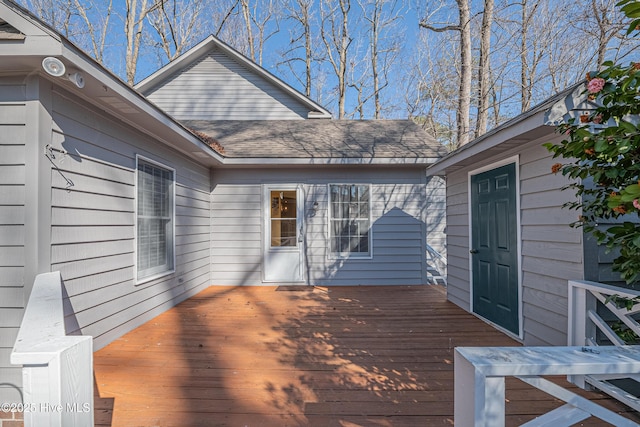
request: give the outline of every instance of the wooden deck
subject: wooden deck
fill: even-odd
[[[519,344],[445,300],[442,288],[435,286],[394,287],[279,288],[273,287],[211,287],[95,353],[96,426],[251,426],[430,426],[453,425],[453,347],[458,346],[490,346]],[[517,425],[561,404],[557,401],[515,379],[507,380],[507,425]],[[621,404],[596,393],[583,394],[639,422],[638,415]],[[588,420],[580,425],[603,425],[597,420]]]

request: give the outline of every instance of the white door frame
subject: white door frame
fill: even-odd
[[[267,184],[263,184],[262,198],[263,236],[263,264],[262,275],[263,282],[270,283],[299,283],[305,281],[304,252],[305,239],[304,238],[306,225],[304,219],[304,193],[300,184],[280,184],[271,183]],[[275,248],[271,247],[271,207],[270,192],[275,190],[292,191],[296,191],[296,241],[297,243],[295,247],[281,247]],[[294,268],[291,272],[291,276],[280,274],[274,271],[269,270],[280,262],[290,263]]]
[[[521,340],[524,338],[523,322],[524,316],[523,310],[522,261],[521,213],[520,204],[520,156],[516,155],[491,163],[479,168],[467,172],[468,239],[468,246],[470,250],[473,246],[472,237],[473,236],[472,227],[471,179],[472,176],[495,169],[515,162],[516,196],[516,220],[517,246],[518,290],[519,334],[516,335],[504,328],[486,319],[486,321],[507,334]],[[471,313],[475,313],[473,305],[473,266],[472,257],[468,256],[469,274],[469,309]]]

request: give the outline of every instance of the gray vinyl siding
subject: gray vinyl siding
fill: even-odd
[[[555,175],[551,173],[551,166],[557,162],[541,145],[554,137],[550,137],[529,143],[519,154],[521,251],[521,279],[524,344],[529,345],[566,345],[567,336],[566,332],[568,307],[567,292],[567,281],[583,279],[582,232],[567,225],[576,220],[578,213],[573,210],[563,209],[562,205],[573,197],[570,190],[560,191],[568,182],[561,174]],[[470,309],[469,233],[467,168],[447,175],[447,204],[448,299],[466,309]],[[475,166],[474,169],[502,159],[495,158]]]
[[[551,173],[551,167],[556,161],[541,144],[545,140],[522,152],[520,159],[521,203],[523,309],[525,342],[528,345],[567,345],[567,316],[568,310],[567,281],[583,279],[582,231],[568,227],[579,215],[577,211],[562,208],[563,204],[575,198],[570,190],[562,191],[562,187],[568,184],[568,180],[560,174],[555,175]]]
[[[50,168],[51,188],[51,271],[61,270],[68,299],[67,332],[94,336],[94,348],[99,348],[209,285],[209,207],[209,170],[187,159],[146,136],[86,105],[69,98],[62,92],[54,92],[52,98],[52,117],[54,125],[52,144],[56,154],[54,162],[59,169]],[[176,169],[175,200],[175,240],[176,272],[141,284],[135,284],[135,244],[136,154]],[[67,189],[67,179],[74,183]]]
[[[9,364],[10,354],[14,344],[24,311],[25,303],[25,202],[26,140],[25,129],[27,121],[26,90],[25,85],[8,79],[0,79],[0,402],[20,402],[19,388],[22,382],[20,368]]]
[[[262,234],[261,185],[241,181],[241,177],[237,184],[226,181],[215,184],[211,197],[212,202],[211,225],[211,259],[212,283],[219,285],[259,285],[262,281]],[[227,175],[224,171],[214,173],[214,181],[220,175]],[[253,170],[249,174],[245,173],[241,175],[255,175]]]
[[[425,284],[425,245],[427,229],[426,218],[443,218],[443,198],[430,206],[426,199],[426,180],[423,169],[393,168],[360,170],[345,168],[315,168],[284,171],[270,169],[252,170],[250,174],[245,170],[227,170],[215,172],[212,194],[212,282],[223,285],[257,285],[263,281],[263,238],[262,183],[301,184],[305,198],[305,282],[314,285],[344,285]],[[372,198],[372,241],[373,259],[336,259],[328,253],[327,232],[328,183],[343,184],[371,184]],[[441,224],[432,224],[430,233],[435,245],[443,241]],[[318,205],[317,212],[312,216],[310,211],[315,201]],[[258,175],[262,180],[256,183]]]
[[[429,245],[439,253],[446,257],[447,253],[446,246],[446,182],[444,177],[438,176],[428,176],[426,184],[426,201],[427,206],[425,219],[426,231],[426,240]],[[446,276],[446,271],[440,271],[442,275]]]
[[[385,182],[381,179],[368,178],[371,182],[371,222],[370,239],[373,257],[369,259],[348,258],[344,259],[337,259],[330,253],[327,239],[328,221],[327,209],[329,204],[326,183],[309,185],[309,192],[319,204],[317,215],[309,219],[307,235],[307,257],[310,283],[316,285],[370,285],[393,284],[417,284],[426,283],[423,274],[423,255],[425,227],[421,218],[425,208],[425,200],[421,183],[399,182]]]
[[[179,120],[264,120],[287,119],[306,119],[309,109],[291,96],[238,63],[216,49],[200,59],[191,66],[172,76],[159,87],[155,87],[145,94],[148,99]]]
[[[448,299],[466,310],[470,311],[470,281],[469,258],[469,216],[468,193],[467,170],[463,170],[446,175],[446,230],[447,264],[447,291]]]

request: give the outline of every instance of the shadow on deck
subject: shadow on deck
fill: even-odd
[[[334,287],[330,288],[290,287],[211,287],[124,336],[94,354],[96,389],[96,426],[417,426],[453,425],[453,348],[457,346],[506,346],[519,344],[446,300],[443,288],[436,286],[400,286],[396,287]],[[517,425],[560,405],[558,401],[513,378],[507,381],[507,425]],[[639,422],[637,414],[619,403],[597,393],[580,393]],[[601,425],[598,420],[588,420],[581,425]]]

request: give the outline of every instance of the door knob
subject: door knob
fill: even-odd
[[[471,249],[469,252],[472,254],[477,254],[479,251],[476,249]]]

